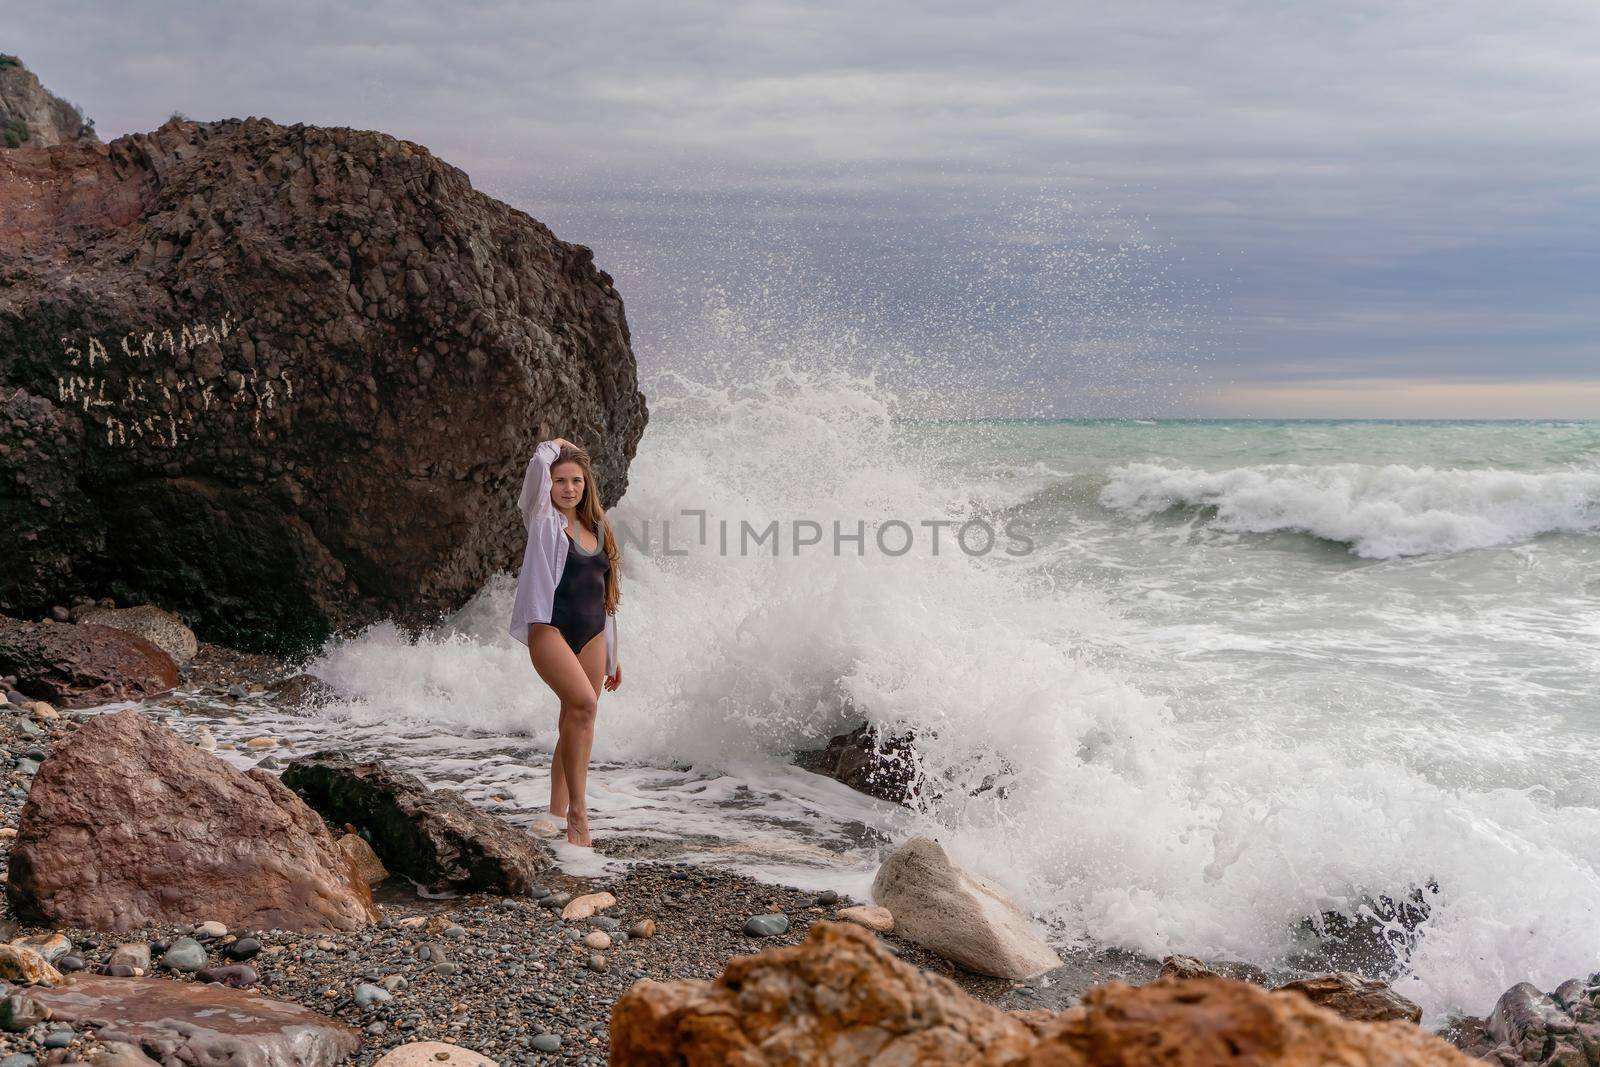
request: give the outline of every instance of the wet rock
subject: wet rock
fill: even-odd
[[[1349,1019],[1368,1022],[1403,1020],[1414,1024],[1420,1023],[1422,1012],[1419,1006],[1394,992],[1386,983],[1346,972],[1336,972],[1332,974],[1286,983],[1279,990],[1298,992],[1317,1004]]]
[[[197,925],[191,933],[195,938],[201,940],[215,940],[225,937],[228,932],[227,925],[214,920],[210,920]]]
[[[379,133],[248,120],[174,122],[100,146],[0,152],[0,264],[12,313],[0,319],[0,378],[0,482],[10,493],[0,543],[7,570],[0,611],[36,615],[81,589],[113,588],[124,601],[160,604],[184,615],[205,639],[260,650],[306,649],[334,630],[388,618],[417,623],[463,606],[495,573],[517,566],[526,536],[519,514],[506,504],[539,437],[541,421],[593,449],[603,504],[616,503],[647,418],[620,296],[587,247],[563,242],[529,216],[474,190],[468,176],[417,146]]]
[[[299,1006],[219,985],[204,985],[153,978],[118,978],[78,975],[70,986],[39,992],[38,997],[57,1019],[75,1025],[97,1019],[99,1039],[159,1051],[162,1062],[192,1064],[249,1064],[261,1067],[316,1067],[340,1062],[359,1048],[359,1035],[353,1028]]]
[[[366,884],[355,877],[319,818],[271,775],[258,771],[243,773],[216,757],[183,743],[173,732],[130,709],[90,719],[60,745],[41,769],[24,807],[11,856],[7,894],[16,913],[30,920],[114,931],[179,920],[198,912],[241,927],[330,930],[358,928],[377,919]]]
[[[1576,995],[1548,996],[1529,983],[1518,983],[1500,997],[1487,1019],[1466,1018],[1453,1021],[1443,1032],[1443,1036],[1472,1055],[1503,1064],[1536,1064],[1557,1067],[1586,1067],[1600,1060],[1600,974],[1595,974],[1576,991],[1570,982],[1558,987]]]
[[[1299,932],[1304,939],[1317,941],[1319,948],[1313,959],[1305,961],[1306,969],[1320,969],[1330,965],[1337,969],[1392,980],[1404,968],[1421,935],[1421,928],[1431,913],[1432,899],[1440,890],[1435,882],[1400,894],[1380,894],[1362,897],[1347,913],[1328,911],[1300,923]]]
[[[996,885],[955,865],[937,842],[918,835],[887,856],[873,881],[873,898],[892,913],[897,934],[975,972],[1012,979],[1029,979],[1061,965],[1058,956],[1032,931],[1032,923]]]
[[[176,663],[157,646],[136,635],[106,626],[60,624],[52,622],[34,623],[0,616],[0,670],[17,673],[19,688],[64,708],[83,708],[125,699],[135,701],[168,693],[181,679]]]
[[[337,691],[315,675],[301,673],[272,682],[266,689],[266,694],[275,707],[297,709],[301,711],[313,710],[337,699]]]
[[[1221,977],[1218,973],[1211,969],[1207,964],[1195,957],[1180,955],[1174,955],[1163,958],[1159,977],[1186,979],[1208,977]]]
[[[178,666],[184,666],[193,660],[198,651],[198,643],[194,634],[177,616],[154,605],[143,605],[129,608],[112,608],[90,607],[79,611],[74,621],[80,624],[90,623],[107,626],[135,634],[162,649]]]
[[[907,736],[886,735],[872,724],[862,724],[847,734],[834,736],[821,754],[808,755],[799,762],[806,768],[833,778],[865,794],[896,803],[906,804],[916,794],[921,783],[911,739]]]

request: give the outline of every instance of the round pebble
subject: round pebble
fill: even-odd
[[[168,969],[183,972],[197,971],[206,964],[207,959],[205,949],[191,937],[180,937],[162,955],[161,964]]]
[[[604,956],[597,952],[590,953],[587,963],[588,969],[594,972],[604,974],[608,968],[607,962]]]
[[[224,947],[222,951],[228,959],[238,961],[250,960],[260,953],[262,948],[261,944],[256,938],[244,937]]]
[[[362,983],[356,986],[354,993],[354,999],[357,1006],[364,1009],[370,1008],[375,1005],[391,1001],[393,997],[389,991],[379,986],[367,983]]]
[[[612,943],[611,939],[603,930],[594,930],[585,935],[584,942],[590,949],[601,950],[610,948]]]
[[[785,914],[766,914],[749,917],[744,924],[743,931],[746,935],[755,937],[776,936],[787,932],[790,922]]]
[[[554,1052],[559,1050],[561,1046],[561,1038],[556,1034],[545,1032],[537,1035],[532,1039],[531,1047],[540,1052]]]

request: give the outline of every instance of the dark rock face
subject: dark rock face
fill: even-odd
[[[261,771],[242,773],[216,757],[183,743],[173,732],[130,709],[89,719],[41,765],[22,813],[11,854],[7,895],[16,913],[28,920],[117,932],[204,915],[233,927],[330,931],[356,929],[378,919],[366,883],[358,878],[317,815],[275,778]]]
[[[265,689],[276,706],[310,711],[337,698],[336,690],[314,675],[300,673],[272,682]]]
[[[370,833],[373,851],[391,871],[401,873],[430,888],[523,894],[533,886],[534,878],[551,863],[534,838],[470,804],[459,793],[446,789],[429,790],[416,776],[392,770],[380,762],[357,763],[337,752],[321,752],[292,761],[282,779],[328,820],[364,828]]]
[[[16,56],[0,54],[0,150],[24,147],[40,148],[69,143],[97,143],[92,122],[86,119],[75,106],[47,91],[32,72],[27,69]]]
[[[1526,982],[1513,986],[1502,995],[1487,1019],[1468,1018],[1459,1020],[1443,1030],[1441,1035],[1471,1055],[1497,1064],[1558,1065],[1562,1067],[1593,1067],[1600,1064],[1600,972],[1583,979],[1569,979],[1548,995]]]
[[[122,629],[94,624],[77,625],[51,622],[33,623],[0,616],[0,674],[15,675],[19,692],[65,707],[88,707],[120,700],[137,700],[167,692],[178,684],[180,677],[176,664],[163,650],[141,636]]]
[[[376,133],[245,120],[178,122],[110,143],[0,152],[0,611],[37,617],[77,596],[113,596],[119,604],[157,603],[184,616],[202,639],[257,651],[297,651],[337,630],[384,618],[422,624],[462,605],[494,573],[516,566],[525,538],[515,503],[526,462],[542,431],[572,438],[595,456],[603,503],[615,504],[647,419],[619,294],[586,247],[565,243],[531,217],[473,190],[467,176],[416,145]]]
[[[915,760],[915,751],[909,737],[899,736],[882,737],[874,726],[864,723],[847,734],[833,736],[822,753],[809,755],[801,764],[807,769],[829,776],[865,794],[896,803],[906,804],[917,794],[920,782]]]
[[[30,991],[59,1021],[80,1025],[95,1021],[101,1042],[123,1042],[137,1047],[162,1065],[233,1064],[243,1067],[314,1067],[342,1062],[359,1049],[360,1036],[352,1027],[297,1005],[218,985],[201,985],[154,978],[121,978],[81,975],[59,989]]]

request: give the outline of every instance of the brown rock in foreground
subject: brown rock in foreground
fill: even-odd
[[[1469,1067],[1473,1063],[1449,1045],[1407,1023],[1353,1023],[1312,1004],[1299,994],[1271,993],[1242,982],[1219,978],[1165,979],[1139,989],[1118,983],[1088,991],[1083,1004],[1046,1021],[1031,1011],[1025,1020],[981,1004],[943,977],[926,974],[894,958],[871,934],[854,926],[817,921],[803,944],[734,958],[716,981],[638,982],[617,1001],[612,1014],[612,1067],[710,1067],[714,1065],[808,1067],[916,1064],[920,1067],[1224,1067]]]
[[[92,624],[79,626],[49,621],[36,623],[0,616],[0,674],[15,674],[19,691],[64,707],[75,708],[157,696],[174,688],[180,680],[179,668],[163,650],[141,636],[120,629]]]
[[[162,605],[185,616],[202,639],[257,651],[293,651],[317,644],[328,632],[386,618],[424,625],[461,606],[495,574],[518,564],[526,535],[514,501],[542,425],[589,448],[605,505],[618,501],[647,419],[621,297],[588,248],[562,241],[535,219],[474,189],[467,175],[416,145],[380,133],[249,120],[178,122],[101,144],[0,151],[0,483],[10,494],[0,536],[0,611],[34,617],[78,594]]]
[[[29,995],[51,1009],[54,1019],[78,1025],[96,1021],[98,1038],[105,1042],[126,1042],[165,1065],[232,1064],[241,1067],[317,1067],[339,1063],[359,1049],[360,1035],[347,1025],[297,1005],[218,985],[202,985],[155,978],[121,978],[77,975],[67,984],[52,990],[29,990]]]
[[[719,979],[660,983],[644,980],[631,987],[612,1008],[610,1061],[613,1065],[812,1064],[953,1064],[1018,1062],[1036,1042],[1028,1026],[967,996],[950,980],[901,963],[868,932],[854,925],[818,920],[803,944],[732,958]]]
[[[183,743],[173,732],[130,709],[90,719],[56,749],[38,770],[12,845],[7,893],[14,910],[25,919],[115,932],[204,916],[232,927],[313,930],[353,930],[378,919],[368,890],[315,813],[270,774],[239,771],[216,757]]]
[[[550,858],[533,836],[474,806],[453,789],[429,789],[417,776],[394,770],[380,762],[356,762],[339,752],[326,751],[295,759],[284,772],[282,781],[331,822],[351,824],[369,831],[372,850],[390,871],[400,873],[431,889],[523,894],[530,889],[538,873],[550,866]]]

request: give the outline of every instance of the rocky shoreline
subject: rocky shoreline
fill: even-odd
[[[814,937],[858,903],[694,864],[636,862],[618,877],[578,878],[537,862],[531,874],[525,864],[510,891],[420,895],[413,881],[396,875],[372,887],[373,924],[311,933],[225,924],[182,903],[179,921],[141,924],[118,933],[16,918],[13,855],[24,803],[42,778],[59,794],[62,762],[40,774],[56,747],[93,722],[96,731],[112,727],[98,708],[58,709],[9,689],[0,708],[0,862],[10,892],[0,911],[0,946],[23,946],[1,962],[0,1009],[0,1067],[91,1061],[106,1067],[132,1067],[153,1062],[131,1046],[101,1043],[118,1029],[87,1009],[60,1009],[59,991],[26,982],[28,967],[82,976],[150,974],[160,996],[192,996],[202,1015],[232,986],[308,1012],[298,1023],[258,1035],[212,1034],[160,1057],[163,1063],[242,1055],[262,1063],[346,1062],[366,1065],[415,1042],[445,1042],[503,1064],[608,1063],[618,999],[642,979],[713,992],[732,962],[763,950],[819,944]],[[1038,1028],[1104,996],[1107,982],[1141,987],[1160,977],[1205,983],[1222,974],[1268,988],[1296,976],[1177,958],[1159,961],[1105,949],[1077,951],[1024,980],[987,977],[957,965],[948,945],[939,954],[891,928],[871,942],[906,964],[993,1010]],[[1489,1018],[1459,1020],[1442,1035],[1482,1059],[1505,1064],[1600,1064],[1600,977],[1566,983],[1550,997],[1525,984],[1508,991]],[[181,666],[183,692],[247,703],[266,691],[313,701],[321,684],[290,661],[203,645]],[[1378,983],[1332,975],[1294,986],[1347,1019],[1415,1020],[1415,1008]],[[447,830],[471,819],[500,820],[459,809],[458,798],[445,805]],[[597,842],[600,853],[627,854],[635,842],[622,837]],[[890,859],[874,885],[875,905],[888,902]],[[600,910],[577,915],[572,901],[601,894]],[[170,696],[147,702],[165,714],[184,703]],[[944,863],[942,851],[932,846],[918,863]],[[300,766],[329,766],[327,755],[296,760]],[[329,822],[330,841],[353,828]],[[804,949],[801,953],[779,967],[805,966]],[[96,763],[78,772],[86,787]]]
[[[617,879],[586,879],[546,870],[526,897],[468,894],[445,900],[424,899],[403,878],[392,878],[374,891],[381,921],[365,930],[308,934],[238,928],[206,940],[195,936],[210,917],[196,913],[188,923],[147,925],[121,934],[17,921],[6,904],[0,940],[61,934],[71,945],[55,965],[97,971],[121,945],[149,945],[153,972],[177,982],[203,984],[198,971],[162,968],[162,953],[183,938],[194,938],[204,950],[204,969],[245,963],[256,975],[249,989],[338,1019],[361,1031],[363,1045],[349,1062],[366,1065],[407,1042],[433,1040],[463,1045],[502,1063],[606,1063],[611,1005],[635,980],[713,979],[733,956],[802,942],[812,924],[853,903],[699,866],[641,862]],[[974,975],[890,932],[881,938],[902,960],[955,981],[974,996],[1003,1009],[1061,1008],[1085,988],[1111,979],[1148,980],[1160,969],[1154,962],[1111,952],[1085,957],[1047,980],[1020,982]],[[42,722],[21,706],[0,704],[0,750],[10,754],[0,797],[0,842],[8,853],[36,766],[95,711],[66,711]],[[288,664],[202,648],[189,684],[258,687],[293,673]],[[0,1032],[0,1064],[25,1067],[24,1055],[42,1063],[87,1057],[99,1047],[90,1032],[73,1032],[64,1048],[47,1048],[48,1031]],[[589,919],[562,920],[560,906],[581,895],[610,892],[618,903]],[[745,932],[747,920],[756,915],[783,915],[788,929],[760,938]],[[249,662],[255,672],[243,677],[216,668]],[[651,937],[628,936],[646,920]]]

